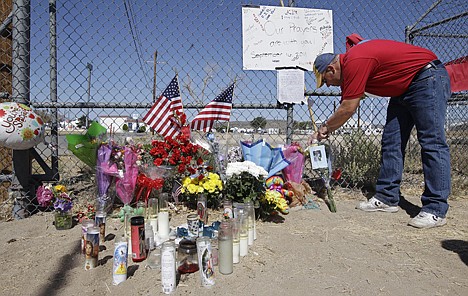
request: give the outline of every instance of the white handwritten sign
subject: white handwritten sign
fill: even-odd
[[[257,7],[242,7],[243,48],[243,70],[274,70],[279,67],[300,67],[311,71],[316,56],[325,52],[333,52],[333,34],[332,11],[315,9],[266,6]]]

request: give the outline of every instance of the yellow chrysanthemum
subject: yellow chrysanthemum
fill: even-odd
[[[275,206],[274,207],[282,212],[287,212],[289,209],[287,202],[278,191],[274,190],[267,190],[263,198],[266,201],[271,205]]]
[[[203,184],[203,188],[207,191],[211,193],[212,193],[216,190],[216,186],[215,186],[214,182],[208,181]]]
[[[214,173],[208,173],[208,179],[213,180],[220,180],[220,176],[218,174]]]
[[[198,192],[196,193],[203,193],[204,192],[204,188],[201,186],[196,187],[198,188]]]
[[[190,183],[191,185],[192,179],[190,177],[186,177],[182,179],[182,183],[183,187],[187,187]]]
[[[55,187],[54,185],[54,190],[57,192],[63,192],[63,193],[67,192],[67,190],[65,186],[63,185],[56,185]]]
[[[194,184],[189,184],[187,187],[187,189],[190,194],[194,194],[199,192],[199,186],[198,186]]]

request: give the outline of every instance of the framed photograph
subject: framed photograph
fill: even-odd
[[[327,157],[325,148],[324,144],[319,146],[315,146],[309,147],[310,156],[313,169],[328,168]]]

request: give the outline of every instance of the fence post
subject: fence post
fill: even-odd
[[[293,128],[294,122],[293,111],[293,104],[285,104],[285,107],[287,111],[287,117],[286,136],[286,144],[291,144],[292,140]]]
[[[49,42],[50,46],[50,99],[52,103],[56,103],[58,95],[57,94],[58,90],[57,75],[57,43],[56,20],[56,0],[49,0],[49,18],[50,22],[49,24],[50,38]],[[52,176],[49,176],[51,180],[59,180],[58,171],[59,148],[58,135],[58,108],[54,106],[51,111],[52,115],[51,130],[51,136],[52,152],[51,156],[52,164]]]
[[[13,26],[12,31],[13,47],[12,70],[12,97],[15,102],[22,103],[28,105],[30,104],[30,0],[15,0],[13,6]],[[33,197],[34,186],[32,183],[32,170],[30,150],[13,150],[13,166],[15,173],[15,178],[12,184],[19,183],[19,186],[11,186],[18,188],[21,194],[17,195],[13,209],[13,215],[15,219],[21,219],[26,217],[26,209]]]

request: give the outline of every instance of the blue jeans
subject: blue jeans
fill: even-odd
[[[416,127],[418,140],[421,147],[421,154],[424,176],[424,191],[421,198],[422,202],[422,211],[430,213],[440,217],[445,217],[449,207],[447,202],[451,186],[451,179],[450,154],[445,135],[445,123],[447,102],[451,94],[449,77],[443,65],[424,70],[410,85],[407,91],[401,96],[391,98],[387,109],[387,117],[382,139],[382,155],[380,173],[377,181],[375,198],[388,205],[394,206],[398,205],[400,197],[400,187],[404,164],[405,150],[412,128]]]

